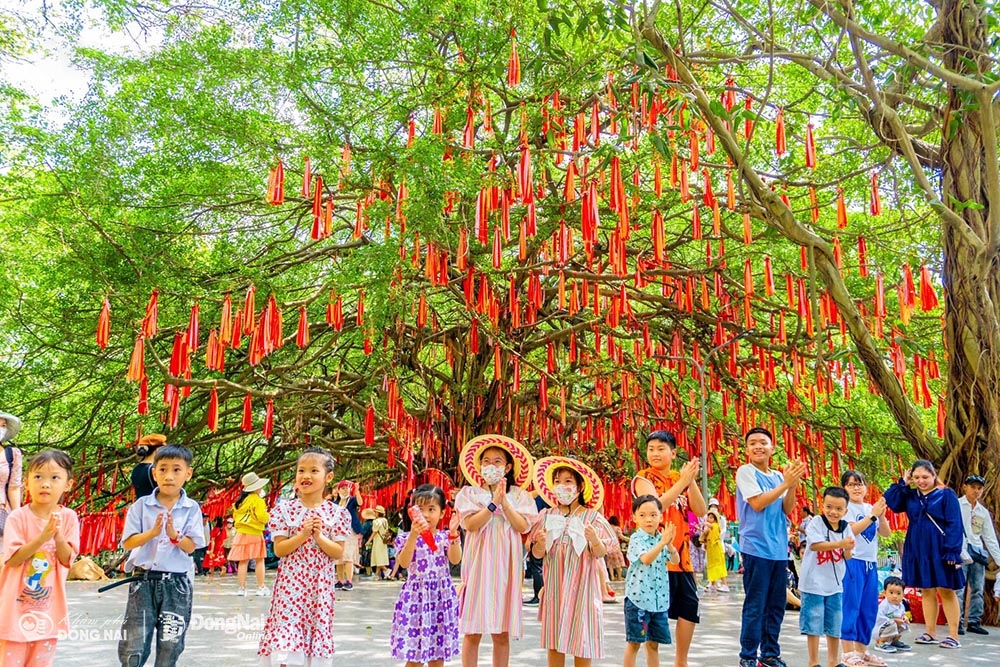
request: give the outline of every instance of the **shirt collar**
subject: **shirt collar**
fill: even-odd
[[[141,499],[144,505],[166,508],[158,499],[159,489],[155,487],[153,492]],[[174,507],[181,507],[185,508],[190,507],[195,503],[187,496],[186,491],[182,488],[177,502]]]

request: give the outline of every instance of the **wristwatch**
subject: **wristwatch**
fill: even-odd
[[[487,505],[487,510],[488,508],[491,513],[495,513],[497,509],[497,505],[493,502],[491,502]]]
[[[878,517],[874,515],[871,515],[869,518],[872,523],[877,523],[878,521]]]

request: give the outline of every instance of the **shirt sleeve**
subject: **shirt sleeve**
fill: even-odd
[[[141,506],[143,501],[140,500],[132,504],[129,508],[127,512],[121,540],[122,548],[124,548],[124,541],[133,536],[143,532],[142,521],[143,510]]]
[[[945,523],[942,527],[944,531],[944,560],[958,562],[962,560],[961,553],[964,547],[965,541],[961,512],[957,496],[951,489],[943,489],[943,496],[941,500]]]
[[[481,503],[477,497],[477,487],[469,486],[461,488],[455,499],[455,509],[459,514],[463,521],[470,515],[479,511],[488,505],[488,503]]]
[[[992,517],[987,511],[986,521],[981,536],[982,541],[996,563],[1000,564],[1000,545],[998,541],[995,528]]]
[[[268,527],[269,527],[272,537],[282,536],[286,537],[289,536],[289,531],[288,520],[286,510],[284,503],[279,502],[273,509],[270,515]]]
[[[263,499],[256,495],[252,508],[253,515],[260,523],[266,526],[268,523],[270,517],[266,507],[266,504]]]
[[[900,479],[888,488],[883,495],[888,508],[894,512],[899,513],[906,511],[908,500],[914,492]]]
[[[808,547],[815,543],[828,541],[827,539],[824,520],[818,515],[808,523],[806,530],[806,541]]]
[[[26,527],[26,523],[22,512],[14,510],[9,516],[5,525],[3,537],[3,562],[5,563],[27,542]]]
[[[738,468],[736,476],[736,484],[744,499],[748,499],[762,494],[764,491],[760,486],[755,472],[752,466],[745,465]]]
[[[9,477],[9,486],[12,488],[21,488],[23,483],[23,456],[21,451],[18,447],[13,447],[11,469],[8,473]]]
[[[196,550],[207,546],[201,509],[199,504],[194,503],[194,507],[188,510],[186,518],[186,524],[180,532],[185,536],[191,538],[195,545]]]
[[[343,508],[339,508],[340,511],[336,512],[332,528],[330,532],[330,539],[336,542],[344,542],[352,535],[351,526],[351,517],[349,512]]]
[[[629,542],[627,554],[628,560],[633,563],[638,562],[642,555],[649,551],[649,549],[645,539],[643,539],[635,533],[632,537]]]
[[[76,512],[68,508],[63,508],[61,515],[62,528],[67,543],[70,547],[72,553],[69,559],[70,566],[80,552],[80,523]]]

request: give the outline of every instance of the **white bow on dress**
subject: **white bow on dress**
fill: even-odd
[[[587,546],[587,540],[584,533],[584,524],[581,516],[573,516],[569,517],[559,514],[548,514],[545,521],[546,541],[546,550],[550,550],[554,543],[560,539],[564,534],[568,535],[574,549],[579,556]]]

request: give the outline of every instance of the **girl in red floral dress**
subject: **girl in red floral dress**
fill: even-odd
[[[350,515],[345,509],[323,498],[323,492],[332,480],[334,460],[328,452],[320,448],[308,448],[297,459],[295,482],[299,497],[281,502],[271,512],[269,527],[274,541],[274,553],[281,558],[277,573],[269,615],[264,627],[258,651],[262,665],[310,665],[314,667],[332,664],[334,649],[333,635],[335,562],[343,553],[344,543],[351,535]]]

